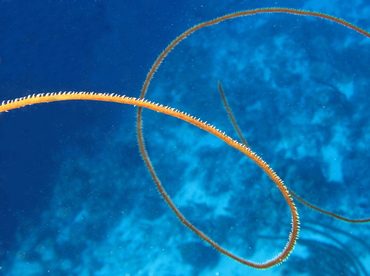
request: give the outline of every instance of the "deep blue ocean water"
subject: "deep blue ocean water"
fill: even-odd
[[[265,271],[250,269],[220,254],[183,226],[161,199],[139,154],[135,131],[136,110],[132,107],[100,102],[64,102],[30,106],[0,115],[0,266],[4,275],[310,275],[370,275],[369,225],[348,224],[315,212],[298,203],[302,231],[296,247],[287,261],[281,265]],[[316,18],[279,14],[271,14],[239,18],[199,31],[182,42],[164,61],[152,81],[147,98],[156,102],[178,108],[214,125],[237,139],[217,90],[217,82],[221,81],[232,109],[249,144],[277,173],[291,189],[312,203],[347,217],[362,218],[370,216],[368,165],[370,161],[369,142],[370,39],[342,26]],[[308,9],[340,17],[370,31],[370,5],[363,1],[201,1],[49,1],[29,1],[1,1],[0,6],[0,95],[3,100],[12,99],[30,94],[60,91],[91,91],[124,94],[137,97],[150,66],[161,52],[175,37],[194,25],[222,15],[241,10],[274,6]],[[144,113],[144,129],[149,154],[160,178],[175,203],[191,222],[228,249],[248,259],[263,262],[276,256],[283,248],[289,235],[290,217],[287,207],[278,190],[254,164],[213,137],[178,120],[148,111]]]

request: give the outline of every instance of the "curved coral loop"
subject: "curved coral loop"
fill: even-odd
[[[280,263],[289,255],[293,248],[298,235],[299,224],[298,221],[298,215],[295,207],[289,192],[280,179],[270,176],[283,194],[292,212],[292,228],[287,245],[279,255],[273,259],[262,264],[260,264],[242,259],[230,253],[218,245],[187,221],[172,203],[169,197],[164,191],[164,189],[156,173],[146,149],[145,142],[143,135],[142,118],[142,108],[139,106],[137,114],[137,137],[141,154],[146,165],[159,191],[162,195],[167,203],[176,214],[182,222],[203,239],[209,243],[222,253],[242,263],[255,268],[268,268]],[[334,22],[349,28],[369,38],[370,38],[370,33],[342,19],[326,14],[316,12],[287,8],[260,8],[262,9],[247,10],[225,15],[209,21],[201,23],[187,30],[173,40],[158,57],[149,71],[143,85],[140,96],[140,100],[145,97],[152,79],[157,69],[165,58],[180,42],[193,33],[206,27],[212,26],[224,21],[240,17],[266,13],[282,13],[320,18]],[[303,202],[300,197],[299,200]]]

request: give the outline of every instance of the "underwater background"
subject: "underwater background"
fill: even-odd
[[[249,268],[219,253],[180,223],[158,193],[139,153],[136,137],[136,108],[110,103],[76,101],[35,105],[0,114],[0,273],[6,275],[145,275],[370,275],[370,225],[349,224],[318,213],[297,202],[301,223],[300,239],[288,260],[278,266],[262,271]],[[217,88],[218,80],[222,83],[229,104],[250,147],[272,167],[290,189],[313,204],[350,218],[370,217],[369,189],[370,137],[370,40],[348,28],[317,18],[284,14],[262,14],[229,20],[194,33],[172,51],[156,72],[146,98],[182,110],[210,123],[234,138],[239,139],[229,120]],[[295,8],[321,12],[342,18],[370,31],[370,4],[366,1],[133,1],[0,1],[0,98],[6,100],[37,93],[65,91],[90,91],[122,94],[138,97],[145,77],[156,58],[173,39],[194,25],[235,11],[273,6]],[[250,160],[205,132],[177,119],[144,110],[144,133],[149,154],[159,177],[174,202],[189,220],[225,248],[249,260],[263,262],[274,257],[284,248],[290,232],[291,220],[287,204],[273,182]]]

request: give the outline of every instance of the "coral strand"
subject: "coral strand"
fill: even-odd
[[[297,239],[299,230],[299,219],[297,210],[287,189],[283,182],[269,166],[256,154],[242,144],[234,140],[211,125],[203,122],[190,115],[169,107],[167,107],[141,99],[131,98],[114,94],[107,94],[80,92],[60,92],[56,93],[39,94],[25,97],[5,102],[0,107],[0,112],[7,111],[28,105],[58,101],[77,100],[87,100],[113,102],[138,106],[156,111],[180,119],[196,126],[216,136],[230,146],[238,150],[250,158],[266,172],[270,178],[274,181],[288,203],[292,216],[292,229],[287,243],[284,249],[278,256],[271,260],[261,264],[249,261],[239,257],[228,251],[219,245],[205,234],[194,226],[185,218],[172,201],[157,177],[156,180],[157,188],[167,203],[183,224],[184,224],[219,251],[224,254],[246,265],[256,268],[268,268],[280,263],[286,259],[292,251]],[[155,174],[154,168],[152,173]]]
[[[288,189],[290,194],[296,199],[303,204],[312,209],[334,218],[337,219],[347,222],[354,223],[366,223],[370,222],[370,218],[360,219],[352,219],[341,216],[332,212],[327,211],[316,206],[305,200],[299,196],[290,189]],[[229,118],[240,139],[245,146],[249,148],[251,148],[250,147],[241,131],[239,126],[228,103],[228,102],[220,81],[218,81],[218,87],[223,103],[224,106],[227,112]]]
[[[274,178],[270,176],[279,188],[284,186],[281,190],[292,212],[292,230],[287,245],[279,255],[279,256],[270,261],[263,264],[259,264],[240,259],[225,251],[224,249],[214,245],[212,241],[207,237],[203,237],[195,227],[191,226],[191,224],[181,219],[178,214],[173,208],[177,208],[170,204],[171,201],[166,193],[163,193],[164,189],[156,173],[146,149],[145,140],[143,136],[142,117],[142,108],[139,106],[137,113],[137,137],[141,154],[146,165],[150,173],[160,192],[166,201],[175,212],[183,223],[212,245],[221,252],[235,259],[240,262],[255,268],[268,268],[278,264],[286,258],[294,247],[295,241],[298,235],[299,224],[295,206],[287,189],[279,178],[274,180]],[[157,70],[164,59],[180,42],[191,34],[203,28],[217,24],[223,21],[239,17],[259,14],[264,13],[283,13],[307,16],[311,16],[324,19],[335,22],[356,31],[365,36],[370,38],[370,34],[366,31],[346,21],[339,18],[321,13],[287,8],[263,8],[259,9],[242,11],[222,16],[217,18],[197,25],[187,30],[172,41],[158,57],[149,71],[143,85],[139,99],[143,99],[146,95],[148,88],[156,70]],[[257,163],[259,161],[253,160]]]
[[[201,23],[189,29],[180,35],[168,45],[164,51],[160,54],[152,66],[144,82],[141,93],[140,98],[144,98],[147,92],[150,83],[153,77],[156,70],[157,70],[164,59],[180,42],[191,34],[205,27],[208,27],[219,23],[223,21],[233,19],[238,17],[247,16],[266,13],[283,13],[296,15],[309,16],[320,18],[335,22],[358,32],[366,37],[370,38],[370,33],[342,19],[329,15],[321,13],[309,11],[295,9],[285,8],[259,8],[261,9],[248,10],[237,12],[222,16],[206,22]]]

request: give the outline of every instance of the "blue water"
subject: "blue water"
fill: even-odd
[[[135,130],[136,111],[133,107],[97,102],[65,102],[30,106],[0,115],[0,264],[3,275],[314,275],[369,275],[369,226],[344,223],[315,212],[298,203],[302,231],[296,247],[287,261],[281,265],[265,271],[250,269],[220,254],[181,224],[160,197],[138,151]],[[270,165],[291,189],[312,203],[347,217],[364,218],[370,215],[368,165],[370,161],[369,142],[369,119],[370,40],[352,30],[320,19],[282,14],[270,14],[235,19],[197,32],[182,42],[166,59],[156,73],[148,92],[148,99],[183,110],[212,124],[238,140],[217,91],[217,82],[221,81],[234,114],[251,148]],[[36,93],[63,91],[96,91],[139,96],[142,84],[151,65],[164,48],[178,35],[196,24],[239,10],[273,6],[309,9],[335,15],[370,31],[370,5],[360,1],[249,1],[141,1],[61,1],[21,3],[17,1],[2,1],[0,7],[0,97],[5,100]],[[149,154],[158,174],[171,198],[189,220],[228,250],[251,260],[262,262],[275,257],[285,245],[290,230],[290,215],[282,196],[267,177],[254,164],[213,137],[176,119],[148,111],[144,115],[144,130]]]

